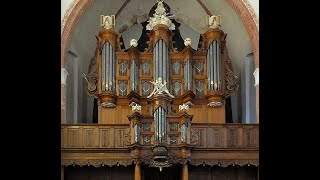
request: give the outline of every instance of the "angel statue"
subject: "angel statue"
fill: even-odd
[[[164,91],[169,97],[174,98],[174,96],[170,94],[170,92],[168,90],[166,85],[167,83],[165,80],[163,84],[162,82],[162,78],[160,77],[159,76],[158,80],[154,81],[148,81],[154,85],[154,88],[152,92],[148,97],[149,98],[154,95],[159,94],[163,94]]]

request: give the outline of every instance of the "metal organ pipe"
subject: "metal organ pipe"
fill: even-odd
[[[167,67],[168,58],[167,57],[167,47],[166,43],[163,42],[163,47],[162,45],[163,53],[163,57],[164,57],[162,62],[163,66],[163,79],[164,79],[168,82],[167,72],[169,69]]]
[[[154,132],[155,136],[155,141],[158,141],[157,137],[158,138],[157,132],[158,134],[158,120],[157,111],[155,111],[154,114],[154,120],[155,134]]]
[[[218,43],[217,45],[217,61],[218,75],[218,90],[221,90],[221,58],[220,47]]]
[[[169,59],[167,46],[164,41],[161,38],[155,45],[153,51],[153,76],[154,80],[158,80],[161,76],[163,83],[164,81],[168,82],[169,78],[169,71],[168,73],[169,67]],[[165,142],[166,138],[166,111],[161,107],[160,107],[155,110],[154,115],[155,138],[155,141],[161,143],[161,142]],[[168,88],[168,83],[167,86]]]
[[[111,59],[110,59],[112,67],[111,65],[111,73],[110,80],[111,82],[110,85],[111,83],[110,90],[114,90],[113,89],[114,84],[113,81],[114,77],[113,79],[114,75],[113,77],[114,72],[114,68],[113,53],[113,49],[111,45],[110,46],[110,55]]]
[[[153,74],[155,80],[156,78],[156,47],[154,47],[153,56]]]
[[[214,63],[213,60],[214,62],[213,55],[213,48],[211,43],[210,48],[210,70],[211,68],[210,75],[210,80],[211,78],[210,83],[210,90],[213,90],[214,76],[214,71],[213,73],[214,69],[213,65]]]
[[[158,137],[160,143],[161,141],[161,134],[162,130],[161,123],[161,116],[160,107],[158,110],[158,131],[159,129],[158,135],[159,139]]]
[[[154,116],[155,136],[155,141],[158,142],[165,142],[166,140],[166,111],[161,107],[160,107],[154,112]]]
[[[116,61],[115,55],[115,51],[111,46],[112,58],[113,67],[112,70],[112,77],[111,75],[112,79],[112,87],[114,91],[115,89],[115,84],[116,86],[115,80],[116,64],[115,59]]]
[[[134,61],[134,60],[131,61],[130,70],[130,86],[132,91],[135,91],[134,83],[135,79],[134,70],[135,72]]]
[[[101,63],[102,67],[101,73],[102,77],[102,87],[101,87],[103,92],[104,90],[105,92],[105,84],[104,83],[106,82],[105,75],[105,43],[102,50],[102,59],[101,57],[102,61]]]
[[[105,44],[105,62],[106,68],[104,74],[105,72],[106,80],[106,91],[110,90],[109,89],[109,83],[110,73],[109,75],[110,71],[110,65],[109,60],[110,62],[109,57],[109,44],[107,41]]]
[[[138,94],[138,88],[139,74],[139,68],[137,64],[135,62],[135,83],[134,81],[135,85],[135,90]]]
[[[214,90],[217,90],[217,41],[213,41],[213,56],[214,54],[213,61],[214,71],[213,78],[214,76],[213,86]]]
[[[208,87],[207,87],[209,91],[210,89],[210,80],[211,82],[210,73],[211,72],[210,65],[210,58],[209,53],[210,45],[209,47],[206,58],[207,61],[206,66],[207,64],[206,70],[207,68],[207,73]]]
[[[192,74],[193,70],[192,72],[192,67],[190,59],[188,61],[188,90],[192,90],[193,83],[192,80],[193,82],[192,78]]]
[[[157,80],[158,78],[158,43],[157,43],[154,49],[154,80]]]
[[[115,88],[115,75],[116,71],[115,69],[116,65],[115,63],[116,57],[115,52],[110,43],[108,42],[106,42],[103,47],[102,52],[102,70],[101,74],[102,80],[102,89],[103,91],[107,91],[114,90]]]
[[[113,68],[112,53],[112,49],[109,43],[109,57],[110,67],[110,71],[109,82],[110,80],[109,86],[109,90],[112,90],[112,84],[113,86],[112,82],[112,78],[113,72],[112,73]]]
[[[166,110],[165,112],[163,108],[162,111],[163,109],[163,124],[164,124],[163,128],[164,126],[163,131],[163,138],[165,142],[166,139],[166,123],[167,125],[166,120]]]
[[[161,77],[163,81],[164,80],[165,80],[163,76],[163,55],[164,57],[163,50],[163,44],[162,40],[159,40],[159,48],[160,46],[159,50],[160,49],[159,53],[160,51],[159,66],[159,77]]]

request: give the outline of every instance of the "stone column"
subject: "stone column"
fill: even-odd
[[[184,180],[188,180],[189,179],[188,176],[188,167],[187,163],[186,163],[182,165],[182,172],[181,179]]]
[[[61,124],[65,124],[66,122],[66,101],[65,103],[66,99],[66,82],[68,74],[69,73],[65,70],[67,69],[61,69]]]
[[[137,162],[135,166],[135,169],[134,180],[141,180],[141,165]]]
[[[64,180],[64,166],[61,166],[61,180]]]
[[[254,72],[253,73],[253,74],[255,78],[255,82],[254,86],[256,87],[256,122],[259,123],[259,68],[256,68]]]

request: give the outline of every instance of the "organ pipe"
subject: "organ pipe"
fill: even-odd
[[[185,91],[192,90],[192,76],[191,63],[189,59],[188,59],[186,63],[185,62],[184,73],[185,89]]]
[[[106,42],[103,47],[102,52],[102,83],[102,90],[105,91],[111,91],[115,89],[115,53],[110,43],[108,42]]]
[[[161,38],[155,45],[153,53],[153,60],[154,66],[153,68],[154,72],[153,77],[154,75],[154,80],[158,80],[161,76],[162,81],[164,81],[164,80],[168,82],[169,78],[169,71],[168,73],[169,68],[169,64],[168,60],[169,60],[168,52],[168,48],[164,41]]]
[[[217,41],[213,41],[213,43],[209,46],[207,54],[207,70],[208,86],[208,90],[215,90],[213,91],[221,90],[221,57],[219,43],[218,45]]]
[[[166,141],[166,111],[161,107],[160,107],[154,112],[154,116],[155,136],[155,141],[161,143]]]
[[[130,72],[130,82],[131,90],[135,92],[138,92],[138,67],[135,60],[134,59],[131,61]]]

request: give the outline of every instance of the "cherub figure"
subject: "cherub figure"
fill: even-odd
[[[168,90],[166,85],[167,83],[165,80],[163,84],[162,82],[162,78],[160,77],[159,76],[158,80],[154,81],[156,82],[152,81],[148,81],[154,85],[154,88],[152,92],[148,97],[149,98],[154,95],[159,94],[163,94],[164,91],[169,97],[174,98],[174,96],[170,94],[170,92]]]

